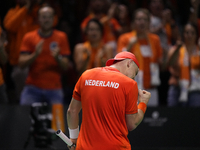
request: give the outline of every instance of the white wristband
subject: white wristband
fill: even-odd
[[[69,137],[72,139],[77,139],[79,134],[79,125],[78,128],[74,129],[67,128],[69,129]]]

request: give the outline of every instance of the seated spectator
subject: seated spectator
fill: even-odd
[[[54,10],[50,7],[46,6],[39,9],[38,14],[40,28],[25,34],[20,49],[21,51],[19,59],[19,66],[22,68],[29,67],[29,71],[28,76],[26,80],[26,84],[21,94],[20,105],[30,105],[35,102],[46,102],[49,104],[59,103],[62,104],[63,102],[63,95],[61,83],[61,75],[60,68],[66,70],[69,65],[69,60],[67,57],[70,53],[69,45],[67,35],[63,32],[53,29],[54,15]]]
[[[168,62],[170,67],[171,77],[169,81],[170,86],[168,94],[168,106],[190,106],[195,107],[200,106],[200,100],[199,102],[200,94],[200,51],[199,46],[200,48],[200,40],[198,44],[197,43],[198,33],[197,26],[191,23],[187,23],[184,28],[183,37],[183,42],[178,44],[169,51],[170,52],[168,56]]]
[[[88,40],[86,42],[82,43],[76,45],[74,51],[74,59],[76,67],[76,69],[79,75],[81,75],[86,69],[90,69],[96,67],[100,67],[105,66],[107,59],[112,58],[114,54],[113,53],[113,49],[110,45],[106,44],[105,43],[103,39],[103,27],[101,23],[96,19],[91,19],[88,23],[86,27],[86,35]]]
[[[138,60],[141,67],[135,80],[137,81],[138,87],[140,89],[144,89],[148,91],[150,91],[151,95],[152,95],[148,104],[150,106],[158,106],[159,104],[158,90],[157,88],[160,84],[159,72],[160,68],[159,67],[162,62],[162,50],[159,37],[155,34],[149,32],[150,14],[148,10],[144,9],[138,9],[134,12],[133,19],[133,23],[134,29],[130,32],[121,35],[118,40],[118,47],[117,52],[126,51],[132,52],[135,55]]]

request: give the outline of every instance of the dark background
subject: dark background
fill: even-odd
[[[200,150],[200,108],[173,108],[159,107],[155,108],[151,107],[147,109],[144,119],[140,125],[136,129],[129,133],[128,137],[132,146],[132,149],[139,150]],[[30,107],[26,106],[21,106],[15,105],[11,106],[5,105],[0,107],[0,150],[22,150],[25,143],[28,137],[29,130],[31,125],[30,114]],[[58,138],[57,140],[54,140],[52,146],[57,150],[62,150],[67,149],[66,144],[62,140]],[[33,138],[31,138],[27,147],[27,150],[39,149],[41,148],[35,148]],[[66,118],[65,116],[66,135],[68,135],[68,128],[66,122]],[[65,105],[64,110],[64,115],[66,112],[68,107],[69,106]]]

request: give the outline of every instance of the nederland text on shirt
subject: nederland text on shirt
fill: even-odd
[[[85,86],[96,86],[105,87],[109,87],[117,89],[119,87],[119,83],[114,82],[110,81],[105,82],[107,81],[92,80],[85,80]]]

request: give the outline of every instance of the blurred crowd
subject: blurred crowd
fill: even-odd
[[[164,106],[173,107],[177,106],[184,107],[196,107],[200,106],[200,36],[199,0],[90,0],[86,1],[82,0],[9,0],[0,5],[5,5],[1,12],[0,47],[0,104],[11,104],[30,105],[35,102],[46,102],[50,104],[58,103],[63,104],[70,104],[73,89],[79,77],[86,69],[90,69],[96,67],[103,67],[108,59],[114,57],[118,52],[127,51],[134,53],[139,62],[140,66],[136,79],[139,88],[144,89],[151,92],[151,98],[148,105],[153,107],[160,106]]]

